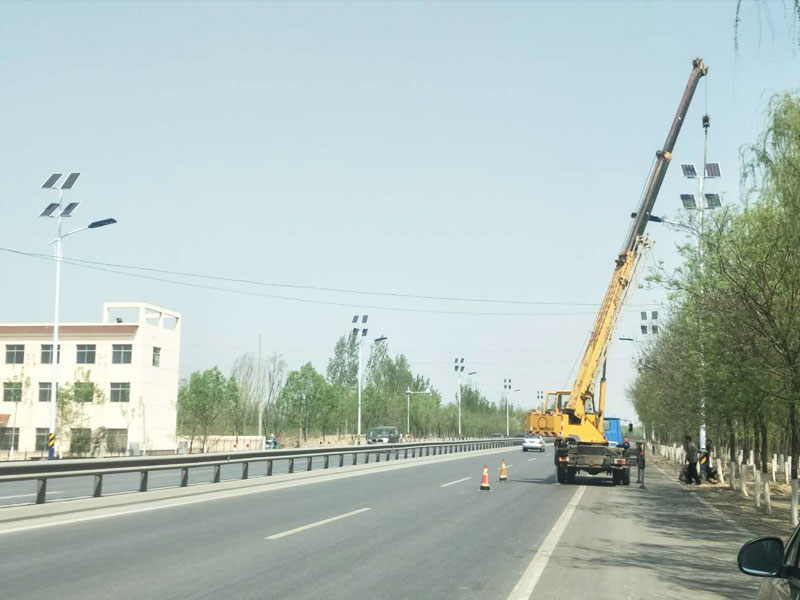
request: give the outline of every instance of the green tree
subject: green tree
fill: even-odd
[[[197,371],[193,372],[188,379],[181,383],[178,394],[178,413],[183,432],[190,435],[190,450],[196,436],[199,436],[204,449],[213,430],[220,427],[222,419],[238,394],[235,380],[224,376],[216,366],[201,372]]]
[[[302,435],[304,442],[307,438],[308,431],[324,411],[324,405],[329,395],[327,382],[313,367],[309,361],[298,370],[290,372],[285,385],[281,393],[281,403],[287,413],[289,423],[302,428]]]

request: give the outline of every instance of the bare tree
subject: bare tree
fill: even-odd
[[[274,353],[267,358],[262,368],[262,382],[263,414],[264,432],[279,435],[285,427],[286,421],[286,414],[278,400],[283,389],[286,379],[286,362],[280,354]]]

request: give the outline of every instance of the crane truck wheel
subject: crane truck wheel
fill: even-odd
[[[561,484],[565,484],[567,481],[567,471],[566,467],[562,467],[558,466],[560,467],[556,467],[557,481]]]
[[[615,486],[620,484],[620,476],[619,471],[613,469],[612,474],[612,481]]]
[[[568,468],[567,471],[566,475],[566,479],[567,483],[574,483],[575,477],[576,477],[577,469],[573,468]]]
[[[630,468],[625,468],[620,472],[621,477],[620,477],[622,485],[630,485]]]

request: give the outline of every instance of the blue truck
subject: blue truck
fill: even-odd
[[[623,442],[623,436],[620,417],[604,417],[604,434],[610,445],[617,446],[621,446]]]

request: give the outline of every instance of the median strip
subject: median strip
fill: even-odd
[[[349,517],[371,510],[371,508],[362,508],[357,510],[319,521],[269,536],[265,537],[266,540],[273,540],[285,537],[297,533]]]
[[[449,482],[449,483],[442,484],[440,487],[446,487],[459,483],[469,480],[472,477],[464,477],[464,478]]]

